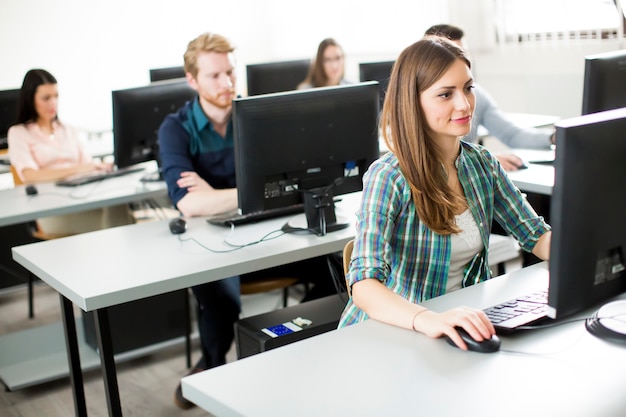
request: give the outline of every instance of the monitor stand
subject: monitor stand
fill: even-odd
[[[626,344],[626,300],[616,300],[608,303],[604,305],[591,317],[586,320],[586,328],[591,334],[601,339],[616,343]]]
[[[348,227],[348,223],[338,223],[336,216],[332,190],[332,186],[328,186],[307,190],[304,194],[304,207],[308,230],[320,236],[326,235],[327,233],[343,229]]]

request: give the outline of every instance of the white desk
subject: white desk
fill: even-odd
[[[147,169],[143,171],[80,186],[76,187],[64,187],[56,186],[53,182],[37,184],[38,195],[26,196],[24,185],[9,189],[0,190],[0,226],[22,223],[34,220],[42,217],[67,214],[137,201],[144,199],[163,197],[167,195],[167,187],[164,181],[154,182],[141,182],[140,178],[156,169],[156,163],[150,162],[144,164]]]
[[[165,182],[140,182],[141,177],[157,169],[155,161],[144,164],[147,169],[143,171],[77,187],[59,187],[50,182],[36,185],[39,194],[27,197],[24,186],[0,190],[0,227],[28,222],[46,216],[67,214],[152,198],[158,198],[167,196],[167,188]],[[50,345],[42,348],[39,356],[31,359],[25,357],[22,362],[10,361],[10,368],[3,367],[3,372],[7,372],[11,381],[7,382],[7,386],[15,388],[66,375],[68,371],[67,363],[55,361],[55,352],[52,346],[57,346],[54,341],[64,344],[62,340],[48,341]],[[94,352],[87,352],[89,348],[84,342],[81,347],[85,369],[93,368],[94,364],[99,367],[99,359]],[[2,345],[21,345],[25,336],[19,333],[8,335],[2,335]],[[29,329],[27,333],[31,340],[25,343],[33,343],[34,337],[38,340],[50,330],[45,326],[41,328]],[[67,254],[72,254],[71,258],[73,263],[75,248],[73,248],[57,259],[62,259],[71,264]],[[99,249],[99,244],[93,244],[88,250],[88,258]],[[32,317],[32,295],[29,293],[29,313]],[[3,365],[9,362],[5,356]],[[125,356],[117,356],[132,358],[130,354]],[[33,290],[29,285],[29,291]]]
[[[176,236],[170,234],[166,221],[138,224],[110,229],[13,248],[14,259],[38,276],[61,294],[68,341],[69,358],[74,380],[73,387],[78,400],[77,413],[83,415],[84,400],[80,362],[75,351],[76,338],[73,323],[72,302],[85,311],[95,310],[102,327],[100,349],[107,387],[111,415],[121,414],[114,364],[108,343],[107,307],[228,277],[340,251],[348,240],[354,238],[353,218],[361,193],[344,195],[337,207],[337,216],[348,220],[350,227],[321,237],[310,235],[286,235],[231,253],[211,253],[193,241],[180,242]],[[180,236],[184,239],[193,238],[203,245],[216,250],[231,249],[222,240],[231,233],[229,229],[210,225],[202,218],[188,219],[188,232]],[[228,242],[242,244],[257,240],[269,232],[280,229],[287,218],[281,218],[238,227]],[[70,250],[74,255],[72,263],[59,262],[59,258]],[[499,263],[497,252],[492,260]]]
[[[548,165],[528,163],[528,168],[508,173],[509,177],[520,190],[524,192],[529,192],[546,195],[551,195],[554,186],[555,172],[554,166]]]
[[[228,277],[340,251],[354,235],[353,216],[361,193],[343,196],[337,207],[337,216],[347,218],[351,227],[320,237],[308,234],[300,235],[290,234],[230,253],[211,253],[193,241],[180,242],[178,236],[171,235],[166,221],[145,223],[120,227],[12,248],[14,259],[35,274],[61,294],[63,315],[77,415],[86,415],[86,408],[72,303],[87,311],[95,310],[102,367],[106,386],[110,415],[122,415],[109,331],[107,308],[122,303],[161,294]],[[231,249],[223,241],[231,229],[210,225],[202,218],[188,219],[188,232],[180,236],[184,239],[193,238],[203,245],[218,250]],[[281,218],[238,227],[228,242],[243,244],[259,239],[270,231],[279,230],[287,218]],[[73,254],[72,262],[58,262],[69,251]]]
[[[587,333],[582,321],[554,328],[502,337],[502,350],[493,354],[466,352],[451,347],[443,339],[432,339],[421,334],[369,320],[365,322],[272,350],[182,379],[183,395],[204,409],[220,417],[393,416],[621,416],[626,415],[626,398],[622,392],[626,383],[626,348],[602,341]],[[511,298],[518,293],[547,285],[547,266],[543,263],[425,302],[428,308],[439,312],[460,304],[482,308]]]

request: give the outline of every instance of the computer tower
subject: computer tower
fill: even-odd
[[[110,330],[114,354],[122,353],[180,337],[184,337],[186,333],[186,326],[189,319],[188,302],[188,293],[186,289],[108,307],[109,315]],[[95,312],[83,312],[83,325],[86,343],[95,349],[98,347],[95,326]]]
[[[235,323],[235,334],[236,352],[239,359],[279,347],[323,333],[336,329],[341,315],[346,304],[346,293],[339,295],[333,295],[285,308],[254,316],[240,320]]]

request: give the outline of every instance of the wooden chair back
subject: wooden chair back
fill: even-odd
[[[344,276],[348,277],[347,276],[349,268],[350,261],[353,249],[354,244],[354,240],[351,240],[345,244],[343,251],[343,262]],[[346,288],[349,296],[351,296],[351,289],[346,278]]]

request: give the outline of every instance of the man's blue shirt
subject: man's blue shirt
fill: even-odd
[[[177,182],[182,172],[189,171],[194,171],[215,189],[236,188],[232,120],[229,122],[225,138],[219,135],[200,107],[198,96],[193,101],[189,101],[175,113],[166,116],[158,131],[161,170],[168,187],[169,196],[175,206],[187,194],[187,189],[178,187]]]

